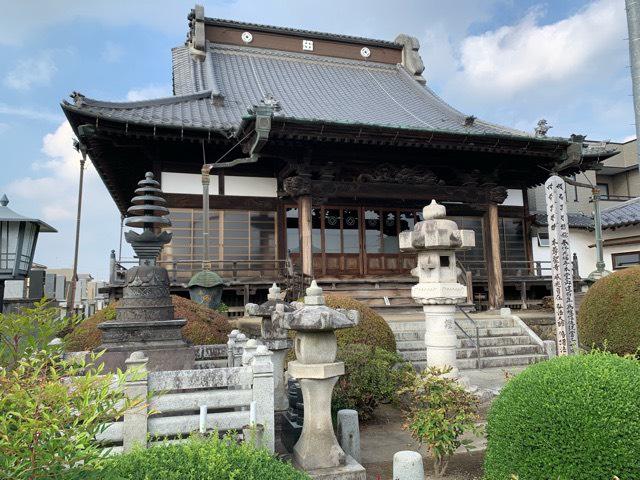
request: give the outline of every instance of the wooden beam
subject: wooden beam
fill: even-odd
[[[489,309],[500,309],[504,304],[504,293],[501,263],[500,241],[499,228],[498,206],[494,203],[490,203],[487,212],[489,245],[486,249],[490,252],[490,261],[488,265],[489,280],[488,291]]]
[[[309,195],[303,195],[298,198],[299,224],[301,253],[303,274],[313,278],[313,263],[312,240],[312,197]]]
[[[274,197],[254,197],[223,195],[210,195],[210,205],[217,210],[247,210],[270,211],[276,211],[279,203],[279,199]],[[166,199],[168,208],[191,208],[202,209],[202,196],[193,194],[183,194],[167,193],[163,195]]]

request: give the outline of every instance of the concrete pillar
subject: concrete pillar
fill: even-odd
[[[146,368],[148,359],[142,351],[134,351],[125,361],[127,372],[127,380],[125,384],[124,391],[127,400],[138,403],[129,409],[124,413],[123,420],[123,452],[131,451],[135,445],[142,445],[146,447],[148,430],[147,423],[148,412],[147,397],[148,393],[147,376],[147,372]]]
[[[423,480],[425,479],[422,455],[417,452],[413,451],[400,451],[395,453],[393,459],[393,480]]]
[[[313,277],[313,263],[312,240],[312,199],[311,195],[303,195],[298,198],[300,242],[300,250],[303,275]]]
[[[457,348],[457,338],[455,322],[455,305],[435,305],[423,305],[426,322],[425,343],[426,347],[427,363],[428,366],[450,366],[452,369],[449,375],[454,376],[458,376],[457,360],[456,356]]]
[[[261,345],[256,348],[251,360],[251,364],[253,371],[253,386],[252,390],[256,408],[256,422],[263,427],[263,431],[262,444],[269,452],[273,453],[275,448],[274,387],[273,366],[271,359],[272,353],[265,346]]]
[[[488,264],[488,300],[490,309],[500,309],[504,304],[504,294],[502,268],[501,260],[500,243],[499,226],[498,205],[494,203],[489,203],[486,218],[488,224],[487,229],[488,233],[487,237],[488,245],[484,248],[489,255]]]

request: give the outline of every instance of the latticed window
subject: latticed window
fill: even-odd
[[[238,275],[246,276],[264,269],[263,261],[271,261],[276,259],[276,212],[236,210],[218,211],[210,211],[208,253],[213,269],[221,272],[225,278],[225,272],[235,271]],[[172,226],[166,230],[172,232],[172,241],[164,247],[160,259],[172,277],[174,272],[178,281],[188,281],[192,273],[200,269],[204,254],[202,210],[172,208],[170,216]]]

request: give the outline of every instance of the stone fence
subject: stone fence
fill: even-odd
[[[230,367],[218,368],[202,367],[198,369],[188,370],[149,372],[146,369],[147,359],[142,352],[133,352],[126,362],[128,371],[131,375],[125,386],[125,395],[131,399],[149,398],[147,402],[129,409],[120,420],[109,424],[95,439],[115,452],[128,452],[135,444],[150,445],[166,439],[172,442],[199,430],[210,432],[240,431],[250,425],[250,416],[255,415],[255,422],[262,430],[262,445],[270,451],[274,452],[274,387],[272,353],[264,346],[257,346],[254,341],[239,352],[240,361],[230,363]]]

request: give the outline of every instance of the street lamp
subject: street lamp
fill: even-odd
[[[21,280],[27,276],[31,268],[37,240],[39,232],[57,232],[57,230],[41,220],[25,217],[8,208],[9,199],[4,194],[0,200],[0,313],[2,313],[4,297],[5,280]]]

